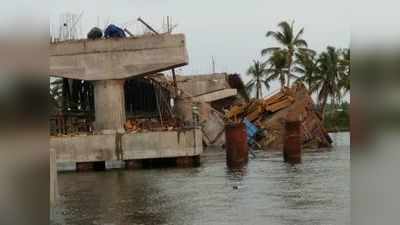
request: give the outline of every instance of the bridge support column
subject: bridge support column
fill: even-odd
[[[126,121],[125,107],[124,88],[124,80],[104,80],[100,81],[95,81],[94,84],[95,111],[95,119],[94,128],[96,131],[107,130],[114,130],[123,129]]]

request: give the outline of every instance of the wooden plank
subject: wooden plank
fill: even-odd
[[[237,106],[233,106],[226,114],[226,118],[231,119],[236,117],[240,114],[243,113],[244,109],[244,108],[245,107],[241,106],[235,105]]]
[[[289,99],[285,99],[284,101],[281,101],[277,103],[270,105],[267,106],[267,111],[274,112],[278,111],[291,105],[292,103],[293,102]]]
[[[264,110],[263,109],[260,105],[257,109],[246,116],[249,121],[253,121],[257,119]]]
[[[272,96],[264,101],[267,104],[271,104],[277,101],[279,101],[279,99],[285,96],[285,93],[281,92],[278,93]]]

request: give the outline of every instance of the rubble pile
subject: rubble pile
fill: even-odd
[[[176,75],[177,83],[181,94],[177,100],[176,105],[178,109],[176,114],[183,116],[182,121],[192,121],[192,104],[197,102],[199,110],[199,122],[203,135],[203,144],[206,146],[223,146],[225,143],[225,133],[224,110],[232,105],[239,104],[246,101],[248,98],[244,85],[238,74],[216,73],[218,74],[208,74],[185,76]]]
[[[281,149],[283,145],[284,129],[285,122],[289,114],[296,115],[297,119],[301,122],[301,139],[304,147],[308,148],[329,147],[332,141],[323,125],[322,119],[320,115],[317,111],[314,103],[306,88],[303,84],[299,83],[289,88],[285,88],[273,96],[260,100],[253,100],[247,103],[236,105],[230,108],[225,114],[225,119],[229,121],[233,121],[237,122],[246,119],[258,127],[262,133],[262,138],[256,141],[264,148]]]

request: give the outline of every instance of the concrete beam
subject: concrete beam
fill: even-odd
[[[198,102],[210,102],[226,98],[234,96],[238,95],[237,94],[237,90],[235,89],[225,89],[217,91],[216,91],[209,93],[204,94],[193,98],[193,101]]]
[[[181,76],[177,76],[178,87],[185,93],[187,93],[191,95],[192,96],[197,96],[216,91],[228,88],[231,88],[226,80],[226,78],[227,74],[213,74],[209,75],[201,75]]]
[[[188,56],[186,47],[185,36],[182,34],[167,34],[163,35],[155,35],[131,38],[108,39],[92,40],[79,40],[51,43],[49,50],[50,60],[49,58],[50,75],[60,77],[83,80],[95,80],[124,79],[135,76],[155,73],[177,67],[183,66],[188,64]]]

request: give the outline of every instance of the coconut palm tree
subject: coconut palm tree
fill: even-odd
[[[303,82],[307,84],[310,93],[316,92],[315,91],[315,87],[314,82],[315,76],[318,72],[317,60],[316,59],[315,54],[308,51],[300,51],[294,55],[296,55],[296,57],[294,71],[295,72],[303,75],[298,79],[296,80],[299,82]]]
[[[334,48],[335,47],[328,46],[325,52],[321,53],[318,59],[318,69],[319,71],[314,78],[314,83],[315,87],[318,92],[318,100],[321,114],[323,115],[328,98],[331,98],[333,105],[340,95],[340,89],[339,82],[342,71],[341,69],[340,62],[339,51]]]
[[[307,50],[308,45],[306,41],[302,37],[305,28],[301,28],[296,34],[294,28],[294,21],[290,25],[287,21],[283,21],[278,24],[280,31],[268,31],[265,37],[271,37],[277,41],[282,47],[275,47],[263,49],[261,53],[263,56],[277,51],[281,51],[283,49],[287,51],[287,65],[288,75],[290,74],[293,62],[294,53],[303,48],[303,51]],[[290,86],[290,75],[287,79],[287,86]]]
[[[266,62],[269,66],[267,70],[268,75],[266,79],[267,82],[278,79],[279,80],[281,85],[281,89],[283,89],[285,85],[285,82],[288,76],[287,63],[288,65],[288,56],[287,58],[288,52],[285,50],[277,50],[272,53],[272,54]]]
[[[339,62],[341,69],[340,69],[339,88],[341,89],[342,95],[346,95],[350,90],[350,49],[347,48],[347,49],[340,50],[340,62]]]
[[[262,93],[262,83],[265,86],[268,91],[270,87],[268,81],[267,83],[265,78],[266,74],[266,64],[259,61],[254,60],[252,65],[248,68],[247,73],[247,75],[251,76],[253,78],[247,83],[246,88],[249,94],[255,90],[256,92],[256,98],[259,99],[263,96]]]

